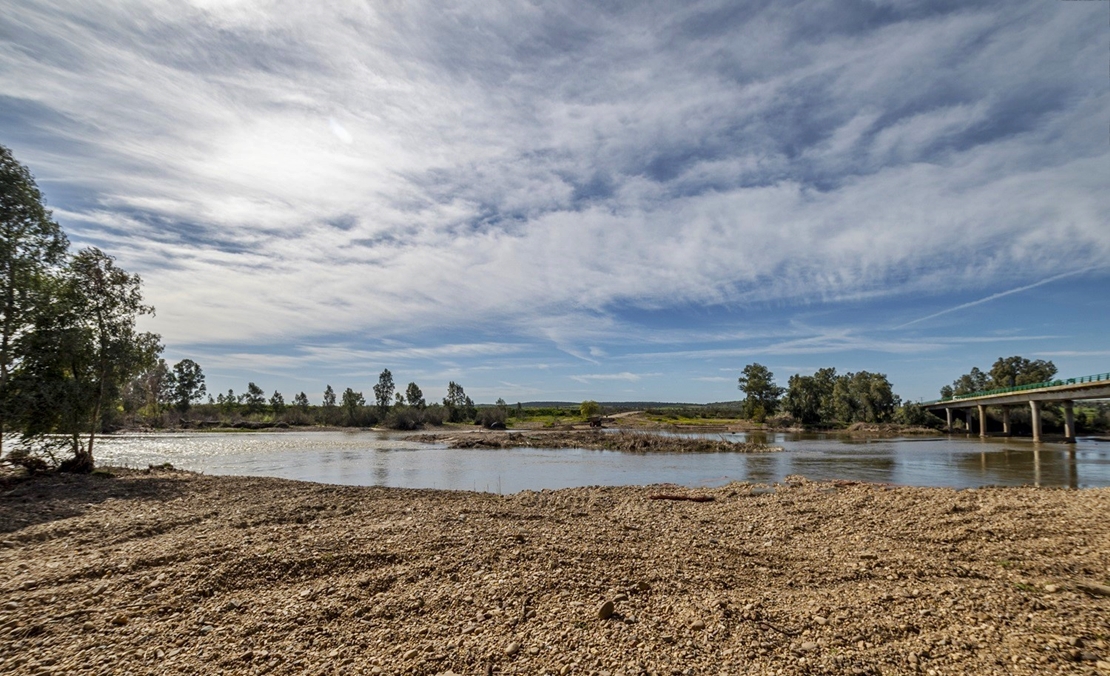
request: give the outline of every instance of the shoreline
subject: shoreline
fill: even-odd
[[[886,673],[1098,673],[1110,668],[1110,523],[1110,488],[1075,491],[1023,487],[964,490],[811,482],[796,477],[772,487],[744,484],[697,490],[671,486],[563,489],[502,496],[451,491],[349,487],[252,477],[206,476],[177,471],[112,470],[115,478],[55,475],[32,478],[0,493],[0,632],[0,668],[6,673],[216,673],[449,674],[551,674]]]

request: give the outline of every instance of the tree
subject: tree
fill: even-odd
[[[233,412],[238,405],[239,399],[234,393],[232,388],[229,388],[225,396],[224,394],[217,395],[217,403],[225,413],[229,414]]]
[[[172,397],[179,412],[183,414],[187,412],[193,403],[201,401],[207,393],[204,376],[201,367],[194,361],[190,359],[183,359],[174,365],[172,377]]]
[[[601,414],[601,406],[596,401],[590,400],[585,400],[580,405],[580,413],[582,417],[588,419]]]
[[[293,405],[299,409],[303,413],[307,413],[309,406],[309,401],[307,395],[302,391],[293,398]]]
[[[415,407],[423,409],[427,406],[422,392],[415,382],[410,382],[407,387],[405,396],[409,406]]]
[[[899,402],[885,374],[862,371],[855,373],[847,373],[837,379],[834,385],[832,409],[836,420],[846,424],[857,422],[877,423],[890,421]]]
[[[1057,369],[1053,362],[1041,360],[1030,360],[1017,355],[1006,358],[998,358],[990,370],[990,388],[997,389],[1050,381],[1057,374]]]
[[[16,348],[17,339],[34,324],[37,313],[41,311],[48,300],[45,295],[51,287],[47,278],[57,273],[64,261],[68,244],[66,237],[45,206],[45,201],[28,169],[16,160],[9,149],[0,144],[0,454],[10,412],[9,390],[8,386],[10,373],[23,357]]]
[[[336,406],[336,395],[331,385],[329,383],[326,387],[323,397],[323,406],[327,409],[332,408]]]
[[[349,424],[353,425],[357,422],[359,410],[365,405],[365,399],[362,393],[353,391],[353,389],[348,387],[343,393],[341,406],[347,414]]]
[[[462,386],[452,381],[448,385],[447,395],[443,400],[443,405],[447,413],[447,417],[450,422],[460,422],[464,420],[473,420],[476,413],[473,401],[466,395]]]
[[[155,415],[161,412],[164,406],[174,401],[174,376],[167,365],[164,359],[158,359],[155,366],[134,377],[126,386],[122,394],[124,410],[128,412],[140,412],[150,415]]]
[[[379,376],[379,382],[373,388],[378,409],[383,413],[387,411],[392,403],[395,387],[391,372],[388,369],[384,369]]]
[[[746,394],[743,406],[743,413],[746,418],[761,421],[776,411],[783,389],[774,384],[773,373],[763,365],[754,363],[745,367],[742,375],[738,380],[738,388]]]
[[[269,401],[272,410],[275,415],[279,415],[285,411],[286,407],[283,395],[280,392],[275,390]]]
[[[52,399],[32,396],[38,403],[31,417],[35,420],[25,431],[41,432],[51,426],[69,438],[73,456],[59,467],[67,471],[87,472],[93,469],[95,439],[110,404],[118,399],[123,386],[137,374],[155,366],[162,348],[158,334],[136,331],[137,316],[153,313],[153,308],[142,304],[141,279],[117,267],[112,257],[95,248],[88,248],[73,257],[58,285],[54,303],[49,312],[41,313],[35,331],[35,351],[26,355],[28,372],[38,374],[40,394],[49,392]]]
[[[253,382],[248,382],[247,392],[240,396],[240,403],[244,405],[248,415],[261,412],[266,403],[266,400],[263,389]]]

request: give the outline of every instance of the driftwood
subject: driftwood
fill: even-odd
[[[714,496],[696,495],[660,494],[649,495],[649,499],[654,500],[688,501],[693,502],[710,502],[714,501]]]

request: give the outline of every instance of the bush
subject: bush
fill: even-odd
[[[491,407],[487,408],[483,408],[477,412],[475,419],[475,423],[484,427],[490,428],[495,424],[499,424],[503,426],[507,418],[507,414],[505,410],[499,407]]]
[[[422,411],[423,420],[426,425],[442,426],[446,417],[446,413],[443,407],[438,404],[432,404]]]
[[[401,430],[414,430],[422,427],[424,421],[422,413],[418,408],[406,406],[398,406],[393,408],[387,413],[383,424],[390,429]]]

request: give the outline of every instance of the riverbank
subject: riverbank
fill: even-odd
[[[699,491],[670,486],[578,489],[513,495],[332,486],[262,478],[202,476],[183,472],[114,470],[115,477],[46,476],[17,484],[0,495],[0,633],[0,670],[4,673],[148,673],[553,674],[884,673],[999,674],[1090,673],[1110,668],[1108,574],[1110,563],[1110,490],[993,489],[966,491],[793,481],[774,487],[739,484]]]
[[[755,442],[734,442],[723,439],[680,437],[647,432],[612,431],[606,432],[594,429],[576,430],[535,430],[526,432],[474,430],[418,434],[409,439],[424,443],[443,443],[449,448],[475,448],[496,449],[529,447],[534,448],[579,448],[618,451],[633,453],[765,453],[783,451],[781,447]]]

